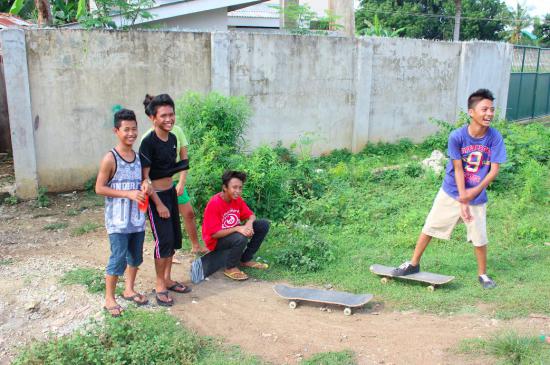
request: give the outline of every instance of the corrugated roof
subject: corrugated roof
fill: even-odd
[[[279,5],[276,3],[271,1],[269,2],[255,5],[251,6],[241,9],[230,12],[228,12],[228,16],[233,17],[260,18],[279,18],[279,11],[271,6],[275,5]]]
[[[16,16],[10,14],[4,13],[0,13],[0,29],[17,28],[26,28],[35,26],[35,24],[31,23]]]

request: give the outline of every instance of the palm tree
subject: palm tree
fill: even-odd
[[[459,41],[460,35],[460,31],[461,13],[462,7],[461,0],[454,0],[455,4],[455,20],[454,24],[453,41]]]
[[[524,8],[518,3],[515,10],[512,12],[510,20],[511,24],[511,29],[508,35],[507,40],[513,44],[517,44],[521,42],[523,37],[523,30],[530,26],[532,19],[528,14],[526,9]]]

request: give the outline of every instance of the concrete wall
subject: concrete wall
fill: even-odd
[[[371,38],[360,40],[373,46],[373,60],[371,74],[372,80],[370,101],[369,132],[369,141],[395,141],[402,138],[409,138],[417,142],[435,131],[435,127],[427,118],[435,118],[453,121],[456,113],[456,91],[459,74],[459,59],[461,47],[460,43],[441,42],[413,39],[389,38]]]
[[[495,92],[498,107],[505,111],[512,51],[510,45],[484,42],[457,43],[395,38],[360,38],[299,36],[234,32],[195,33],[138,31],[119,32],[71,30],[28,31],[14,43],[12,33],[0,32],[0,38],[5,41],[6,79],[12,134],[23,133],[17,148],[22,150],[22,161],[34,160],[35,183],[54,191],[78,188],[96,173],[99,159],[116,141],[111,131],[113,106],[119,104],[137,111],[141,129],[148,127],[141,102],[145,93],[167,92],[178,98],[189,90],[207,93],[213,89],[226,95],[245,95],[254,111],[247,133],[250,147],[281,142],[288,146],[304,138],[313,139],[312,152],[318,154],[340,147],[358,151],[369,142],[385,141],[392,142],[405,137],[418,142],[436,130],[429,118],[453,120],[464,107],[468,94],[480,87],[488,87]],[[33,178],[33,163],[20,164],[20,175]],[[13,72],[23,64],[28,66],[28,77]],[[11,119],[11,106],[18,100],[25,101],[15,105],[14,111],[19,117]],[[14,150],[17,180],[18,159]]]
[[[306,134],[315,139],[314,149],[316,153],[336,148],[349,148],[352,139],[354,112],[355,76],[354,67],[355,61],[354,40],[350,38],[322,37],[307,37],[242,33],[233,33],[230,37],[230,89],[231,95],[243,95],[247,97],[254,111],[247,136],[252,146],[282,140],[287,146]]]
[[[115,143],[115,137],[112,132],[112,107],[119,105],[135,110],[140,121],[139,129],[143,131],[150,126],[143,111],[142,101],[146,93],[156,94],[165,92],[174,95],[180,95],[189,90],[207,92],[210,88],[210,35],[206,33],[80,31],[35,31],[26,33],[33,120],[38,120],[35,133],[37,170],[40,185],[48,187],[52,191],[68,190],[79,186],[96,173],[99,160]]]

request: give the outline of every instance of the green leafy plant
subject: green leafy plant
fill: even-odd
[[[276,263],[294,272],[313,272],[321,270],[324,267],[334,261],[333,244],[329,242],[315,229],[311,227],[303,225],[295,225],[289,231],[290,235],[289,240],[285,246],[276,254],[274,259]]]
[[[50,200],[48,196],[47,195],[47,188],[43,187],[39,187],[38,191],[38,195],[36,201],[36,206],[40,208],[48,207],[50,204]]]
[[[4,198],[4,204],[9,205],[16,205],[19,201],[17,197],[18,196],[13,195],[7,196],[9,197]]]
[[[87,12],[85,5],[85,0],[80,0],[78,4],[78,9],[77,13],[78,21],[82,24],[84,28],[111,28],[111,29],[132,27],[138,19],[152,19],[153,15],[146,10],[154,7],[155,0],[138,0],[134,1],[116,0],[96,0],[97,9]],[[112,19],[113,15],[121,15],[121,24],[119,27]]]
[[[398,37],[400,33],[404,32],[406,28],[393,29],[389,29],[384,27],[381,23],[379,19],[377,14],[375,14],[372,23],[368,20],[364,20],[366,26],[358,31],[359,35],[369,36],[388,37]]]

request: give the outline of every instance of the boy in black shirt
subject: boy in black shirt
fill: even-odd
[[[176,164],[177,144],[176,136],[170,132],[175,122],[174,101],[166,94],[161,94],[152,99],[147,107],[151,113],[155,130],[144,138],[140,147],[140,156],[142,164],[143,178],[151,183],[154,191],[151,196],[151,202],[148,210],[148,214],[155,243],[154,252],[156,276],[156,299],[158,304],[162,306],[173,306],[173,300],[168,294],[168,290],[180,293],[186,293],[192,291],[188,287],[171,279],[171,269],[173,256],[176,249],[182,248],[182,240],[176,191],[171,176],[176,173],[181,173],[188,168],[188,160],[182,160]]]

